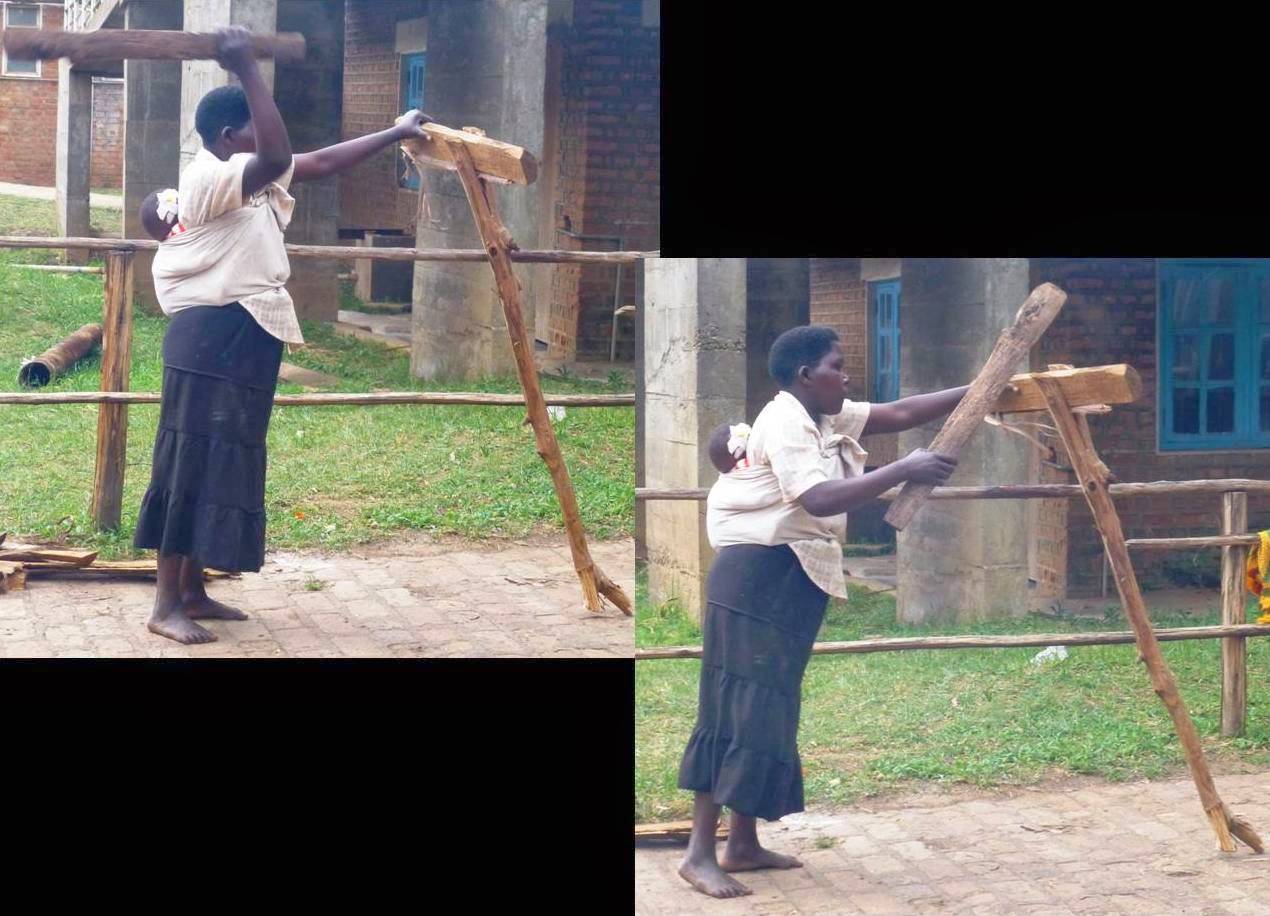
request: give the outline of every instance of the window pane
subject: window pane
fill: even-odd
[[[1195,434],[1199,432],[1199,389],[1187,388],[1175,388],[1173,394],[1173,432],[1180,434]]]
[[[1208,322],[1221,325],[1228,325],[1233,323],[1235,306],[1234,297],[1235,292],[1233,279],[1227,278],[1221,278],[1210,282],[1208,286],[1208,301],[1207,318]]]
[[[7,11],[6,22],[9,27],[38,27],[39,23],[38,18],[39,14],[37,6],[17,6],[9,5]]]
[[[1172,292],[1171,315],[1172,323],[1177,327],[1186,327],[1200,324],[1200,297],[1203,287],[1202,281],[1192,277],[1179,277],[1173,284]]]
[[[1194,380],[1199,378],[1199,353],[1196,337],[1179,335],[1174,337],[1173,377],[1177,379]]]
[[[1270,334],[1263,334],[1261,340],[1261,358],[1260,365],[1261,367],[1260,378],[1270,380]]]
[[[1259,285],[1260,321],[1264,323],[1270,323],[1270,275],[1261,277]]]
[[[1207,391],[1207,432],[1212,433],[1229,433],[1234,431],[1234,388],[1215,388]]]
[[[1211,338],[1210,343],[1209,360],[1207,378],[1211,380],[1224,380],[1233,379],[1234,367],[1234,334],[1214,334]]]
[[[1262,387],[1260,401],[1260,429],[1264,432],[1270,432],[1270,387]]]
[[[4,74],[10,74],[27,75],[25,74],[38,75],[39,71],[38,68],[39,62],[34,60],[29,61],[25,60],[10,60],[6,54],[5,59]]]
[[[884,373],[888,371],[890,367],[890,338],[887,336],[881,336],[879,343],[879,372]]]

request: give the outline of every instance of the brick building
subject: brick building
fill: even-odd
[[[801,259],[662,259],[646,262],[643,395],[636,485],[651,487],[709,487],[717,477],[703,445],[717,423],[752,418],[775,390],[763,360],[776,333],[807,322],[835,326],[843,340],[852,399],[880,401],[965,384],[973,379],[1032,287],[1049,280],[1068,292],[1068,303],[1019,371],[1060,363],[1081,366],[1126,363],[1138,370],[1144,387],[1140,402],[1089,418],[1094,442],[1111,471],[1123,482],[1270,477],[1270,260],[871,258]],[[907,622],[1017,615],[1050,597],[1098,595],[1102,587],[1104,552],[1084,500],[932,501],[898,537],[898,613]],[[646,504],[640,547],[649,563],[649,595],[655,603],[677,596],[691,612],[698,609],[712,554],[704,533],[704,504],[654,500]],[[1053,461],[1018,436],[985,426],[962,452],[955,484],[1075,483],[1063,446],[1052,438]],[[1117,500],[1127,538],[1202,536],[1219,534],[1221,499],[1216,496],[1167,496]],[[1144,585],[1217,584],[1219,550],[1133,552],[1135,566]],[[930,443],[943,421],[900,435],[865,437],[873,467]],[[871,540],[885,535],[880,503],[850,514],[849,534]],[[1249,530],[1270,527],[1270,498],[1248,496]]]
[[[41,186],[53,186],[55,181],[54,147],[56,134],[58,69],[55,61],[11,61],[0,51],[0,109],[5,115],[0,121],[0,181]],[[122,186],[123,94],[122,79],[96,76],[92,82],[91,183],[93,187],[118,188]],[[0,0],[0,28],[37,28],[56,32],[63,28],[63,5],[60,1],[32,3]]]

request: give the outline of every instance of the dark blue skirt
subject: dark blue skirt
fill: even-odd
[[[789,546],[736,545],[720,549],[708,578],[698,718],[681,763],[677,785],[685,790],[711,793],[713,801],[743,815],[773,820],[804,809],[802,769],[796,743],[803,676],[829,597],[809,579]]]
[[[171,320],[163,344],[164,370],[159,425],[154,448],[150,486],[142,499],[134,546],[157,549],[160,556],[185,555],[202,565],[230,572],[257,571],[263,566],[265,534],[264,488],[266,468],[266,438],[284,343],[263,330],[252,316],[236,302],[225,306],[204,306],[181,310]]]

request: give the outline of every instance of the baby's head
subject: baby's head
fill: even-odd
[[[151,192],[142,202],[139,213],[143,227],[148,234],[157,241],[164,242],[177,224],[177,192],[173,189],[166,189],[162,192]]]
[[[720,474],[726,474],[735,469],[745,457],[745,441],[751,429],[745,424],[732,425],[725,423],[715,428],[708,439],[707,450],[711,461]]]

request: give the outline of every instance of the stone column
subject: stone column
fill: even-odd
[[[429,12],[425,91],[425,110],[441,123],[454,127],[477,126],[492,137],[524,147],[540,157],[543,148],[547,0],[483,0],[476,2],[431,4]],[[506,326],[488,263],[454,264],[419,262],[414,274],[412,374],[424,378],[443,376],[462,379],[515,371]],[[478,248],[483,247],[463,188],[454,174],[429,168],[422,177],[433,220],[417,229],[417,246],[423,248]],[[494,187],[498,212],[522,249],[540,248],[540,185]],[[550,266],[517,265],[516,272],[522,286],[526,325],[535,328],[537,303],[550,290]]]
[[[1027,608],[1027,505],[1018,500],[943,500],[929,501],[898,538],[898,616],[903,622],[920,623],[934,620],[964,622],[1023,614]],[[970,383],[982,368],[1002,329],[1010,325],[1029,292],[1028,259],[906,258],[903,262],[903,303],[900,311],[901,397]],[[985,426],[974,434],[950,483],[957,485],[1020,484],[1028,480],[1028,455],[1022,439]],[[943,420],[900,434],[899,455],[930,444]],[[1013,371],[1028,371],[1026,357]]]
[[[178,186],[180,166],[181,62],[158,60],[124,60],[124,118],[123,233],[126,238],[149,239],[138,214],[141,203],[151,192]],[[125,8],[125,27],[129,29],[160,30],[181,30],[183,26],[183,6],[180,0],[160,0],[160,2],[128,3]],[[137,251],[135,258],[134,285],[136,297],[152,310],[157,308],[151,269],[154,255],[153,251]]]
[[[711,430],[720,423],[742,417],[746,409],[746,259],[662,259],[645,261],[643,446],[645,482],[651,488],[711,486],[717,476],[704,448]],[[713,555],[705,534],[705,502],[658,501],[647,503],[646,524],[650,600],[656,605],[677,598],[687,613],[699,620],[704,609],[705,581]]]
[[[91,147],[91,107],[92,85],[90,74],[72,69],[69,59],[61,58],[56,63],[59,70],[55,176],[57,218],[60,235],[66,237],[87,237],[91,235],[89,216]],[[67,250],[66,256],[69,263],[82,263],[86,258],[86,251]]]

